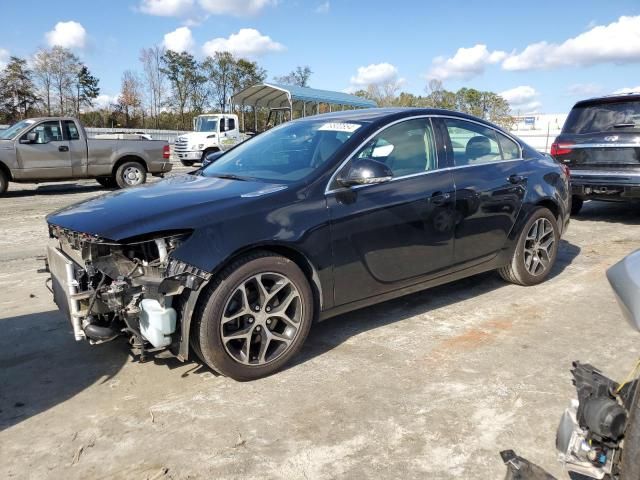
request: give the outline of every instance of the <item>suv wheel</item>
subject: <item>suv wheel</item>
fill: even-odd
[[[312,321],[314,304],[311,289],[304,274],[295,263],[284,257],[267,252],[259,252],[239,259],[221,273],[219,280],[208,287],[203,300],[194,314],[192,345],[201,360],[213,369],[231,378],[242,381],[257,379],[271,374],[279,370],[299,351],[307,336]]]
[[[120,165],[116,171],[115,178],[118,187],[125,188],[145,184],[147,172],[145,167],[140,162],[134,161],[127,161]]]
[[[521,232],[510,264],[498,270],[503,279],[512,283],[527,286],[538,284],[546,279],[554,265],[556,260],[560,238],[556,218],[547,208],[539,207],[533,213]]]
[[[0,195],[4,194],[7,191],[8,187],[9,181],[8,177],[4,171],[0,170]]]
[[[571,215],[578,215],[582,208],[584,203],[584,201],[582,198],[575,196],[572,197],[571,210]]]

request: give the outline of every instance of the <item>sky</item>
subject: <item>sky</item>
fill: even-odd
[[[257,61],[267,70],[269,79],[287,73],[299,65],[309,65],[313,72],[310,87],[351,92],[372,83],[394,82],[404,91],[423,95],[429,79],[440,79],[447,90],[469,87],[501,93],[511,104],[514,113],[563,113],[581,99],[614,92],[640,89],[640,0],[528,1],[392,0],[113,0],[107,1],[65,0],[43,9],[43,0],[23,0],[19,2],[3,1],[0,7],[3,27],[0,31],[0,68],[10,55],[30,58],[37,49],[60,45],[74,50],[100,80],[102,101],[117,97],[123,70],[142,71],[138,58],[141,48],[160,45],[176,50],[186,50],[200,59],[220,49]]]

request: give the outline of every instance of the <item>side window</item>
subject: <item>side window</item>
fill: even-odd
[[[44,122],[38,125],[29,132],[36,132],[36,144],[45,144],[54,141],[62,141],[63,139],[59,121],[47,121],[49,122]],[[25,136],[22,138],[26,138],[26,134]]]
[[[402,122],[385,129],[368,142],[357,154],[355,158],[370,158],[385,163],[393,173],[394,177],[400,177],[436,169],[437,161],[434,137],[430,120],[422,118]]]
[[[502,160],[500,149],[496,138],[496,134],[494,130],[481,125],[463,120],[451,119],[444,119],[445,123],[451,142],[453,150],[454,162],[455,166],[461,166],[492,162]]]
[[[231,118],[228,118],[227,121],[227,130],[234,130],[235,128],[235,119]]]
[[[502,134],[496,131],[496,135],[501,146],[503,159],[506,160],[517,159],[521,157],[520,148],[518,144],[509,138]]]
[[[64,134],[66,139],[71,140],[79,140],[80,138],[77,126],[74,121],[65,120],[63,123]]]

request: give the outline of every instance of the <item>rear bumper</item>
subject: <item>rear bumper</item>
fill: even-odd
[[[635,170],[631,172],[617,171],[586,171],[572,170],[572,176],[571,180],[572,190],[572,195],[585,199],[622,200],[640,200],[640,171]]]

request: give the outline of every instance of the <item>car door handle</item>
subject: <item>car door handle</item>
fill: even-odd
[[[60,152],[67,152],[69,151],[69,147],[67,146],[59,146],[58,149]]]
[[[527,179],[526,177],[521,175],[515,174],[512,175],[508,177],[508,181],[513,184],[520,184],[524,183]]]
[[[448,200],[451,198],[451,194],[447,192],[436,192],[430,197],[430,201],[433,205],[440,206],[441,206],[448,202]]]

